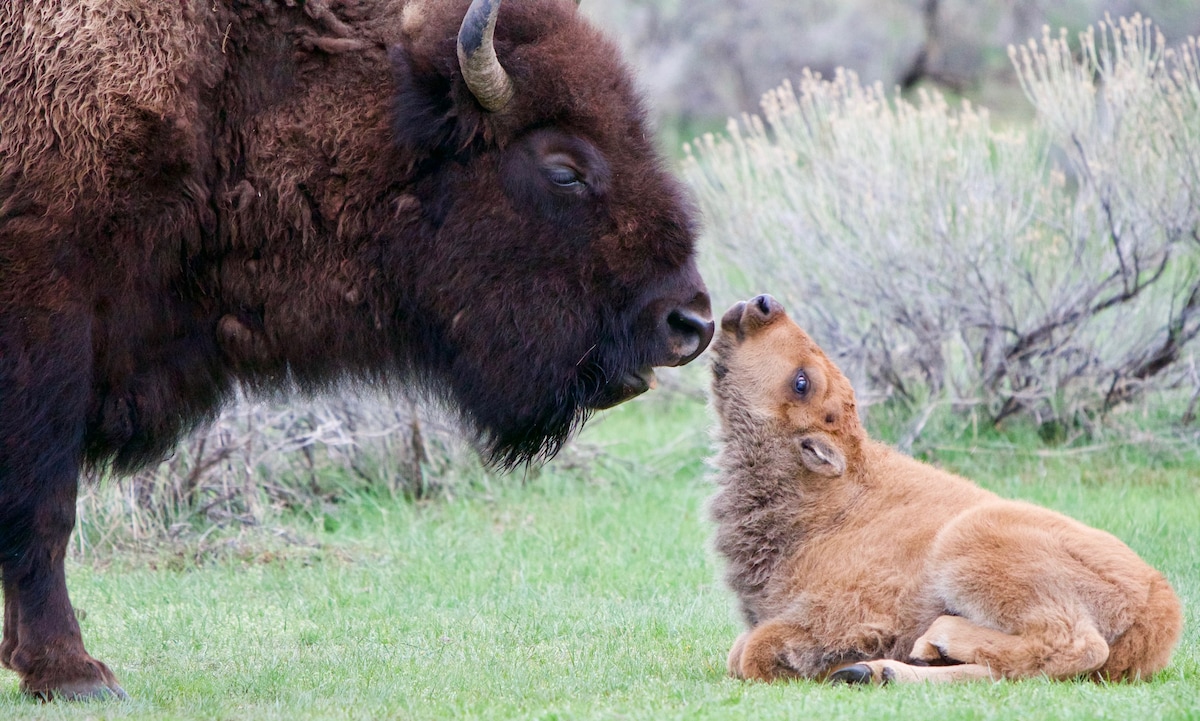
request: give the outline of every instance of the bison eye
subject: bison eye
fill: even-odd
[[[545,172],[548,179],[557,186],[565,188],[576,188],[582,186],[583,182],[577,171],[573,168],[566,165],[556,164],[545,167]]]
[[[794,383],[794,387],[795,391],[798,395],[803,396],[808,392],[810,385],[809,379],[805,372],[801,370],[797,374]]]

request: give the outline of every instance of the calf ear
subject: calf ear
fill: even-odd
[[[841,476],[845,472],[846,466],[846,460],[844,454],[825,437],[816,435],[808,435],[800,439],[800,453],[801,461],[807,469],[816,474],[831,477]]]

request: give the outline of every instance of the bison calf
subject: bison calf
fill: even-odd
[[[715,344],[713,400],[719,419],[718,491],[710,505],[717,525],[716,549],[727,560],[727,582],[737,594],[749,629],[737,639],[728,657],[729,672],[738,678],[767,680],[795,677],[863,682],[948,681],[1030,677],[1116,679],[1142,679],[1165,667],[1182,629],[1181,605],[1165,578],[1113,536],[1046,509],[997,497],[964,479],[916,461],[867,438],[856,412],[854,392],[848,380],[771,296],[759,296],[726,312]]]

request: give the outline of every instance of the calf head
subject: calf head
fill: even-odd
[[[712,348],[713,402],[726,436],[785,438],[805,468],[818,476],[842,476],[865,436],[857,415],[854,391],[849,381],[819,347],[787,314],[782,305],[768,294],[735,304],[725,313]]]

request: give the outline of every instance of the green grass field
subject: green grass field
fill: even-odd
[[[959,440],[931,451],[938,463],[972,476],[1003,495],[1034,500],[1116,533],[1168,575],[1187,605],[1188,625],[1173,664],[1150,683],[1112,686],[1038,681],[874,688],[831,687],[805,682],[771,685],[739,683],[724,676],[724,656],[740,628],[708,547],[707,414],[698,401],[646,399],[610,412],[589,427],[580,443],[604,453],[585,471],[561,462],[525,479],[494,479],[457,499],[416,505],[359,494],[339,506],[334,524],[295,521],[320,547],[282,547],[198,563],[117,555],[72,564],[68,577],[89,649],[111,665],[134,700],[76,705],[34,703],[18,694],[16,675],[0,671],[0,719],[438,719],[442,718],[799,719],[1200,719],[1200,455],[1194,448],[1131,442],[1075,451],[1045,451],[1033,441]]]

